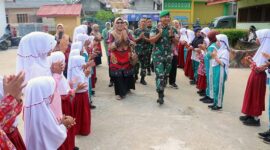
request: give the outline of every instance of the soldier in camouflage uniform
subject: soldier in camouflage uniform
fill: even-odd
[[[144,85],[147,85],[146,80],[145,82],[146,70],[147,68],[150,63],[148,57],[150,52],[149,49],[149,34],[150,34],[147,28],[146,27],[146,23],[145,25],[146,19],[144,18],[142,18],[139,23],[139,28],[135,30],[134,35],[136,43],[135,50],[138,56],[139,61],[135,68],[136,68],[136,79],[140,69],[141,67],[141,73],[140,71],[141,78],[140,83]]]
[[[150,66],[154,64],[151,63],[151,57],[153,46],[153,44],[149,43],[148,44],[149,54],[147,58],[149,60],[147,62],[150,64],[147,64],[147,75],[149,75],[150,77],[151,73],[151,67],[153,66]],[[152,22],[151,18],[147,18],[146,21],[146,25],[148,30],[147,30],[149,33],[146,34],[150,36],[150,30],[151,32],[152,26]]]
[[[169,25],[170,21],[170,12],[165,10],[160,13],[161,28],[153,27],[150,33],[150,41],[155,44],[153,50],[152,56],[152,60],[154,65],[154,69],[156,74],[156,89],[158,93],[158,98],[157,102],[160,104],[164,104],[164,89],[166,85],[166,82],[170,72],[172,59],[173,55],[172,50],[172,45],[173,41],[177,40],[177,37],[174,36],[178,34],[177,33],[176,29]]]

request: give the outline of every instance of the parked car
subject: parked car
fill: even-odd
[[[216,18],[210,23],[209,27],[212,28],[235,28],[236,26],[236,16],[221,16]]]

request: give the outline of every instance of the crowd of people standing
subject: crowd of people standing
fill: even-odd
[[[8,75],[0,79],[0,107],[0,145],[1,149],[17,149],[21,150],[52,149],[67,150],[80,149],[75,144],[75,135],[88,136],[91,132],[91,109],[97,108],[93,105],[93,98],[97,81],[98,67],[101,63],[102,49],[101,43],[103,40],[109,68],[109,87],[114,87],[114,92],[117,100],[123,100],[131,90],[135,90],[135,83],[139,78],[142,85],[147,85],[147,76],[151,76],[151,69],[156,75],[155,81],[157,96],[157,104],[164,105],[165,90],[167,86],[178,89],[176,82],[178,68],[182,68],[186,77],[190,79],[190,85],[196,85],[202,102],[207,104],[212,111],[222,110],[226,82],[228,78],[229,58],[230,48],[229,41],[227,36],[207,27],[203,28],[198,26],[192,30],[184,27],[176,20],[171,21],[170,11],[161,11],[160,16],[160,22],[154,27],[150,18],[140,18],[139,27],[134,31],[128,29],[128,22],[120,17],[116,18],[113,24],[107,21],[106,28],[100,33],[98,24],[90,26],[85,24],[77,26],[74,30],[73,37],[69,37],[65,32],[63,24],[58,24],[55,36],[40,32],[32,32],[22,38],[17,52],[16,75]],[[256,31],[257,42],[260,46],[255,56],[246,58],[251,64],[251,72],[246,89],[242,110],[245,115],[239,118],[245,125],[260,126],[259,117],[264,110],[265,104],[264,100],[266,88],[266,70],[268,69],[270,56],[270,29]],[[17,128],[18,124],[17,119],[23,108],[23,114],[24,128],[24,141]],[[270,130],[259,134],[266,142],[270,142]]]

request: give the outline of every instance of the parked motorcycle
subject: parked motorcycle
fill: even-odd
[[[0,39],[0,50],[6,50],[9,48],[7,47],[18,46],[21,39],[21,37],[12,37],[11,34],[4,34]]]

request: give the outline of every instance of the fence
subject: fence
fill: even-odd
[[[55,30],[55,25],[51,24],[37,23],[20,23],[16,26],[13,26],[17,29],[17,33],[19,36],[23,36],[27,34],[35,31],[46,32],[51,32],[49,33],[55,32],[56,28]]]

